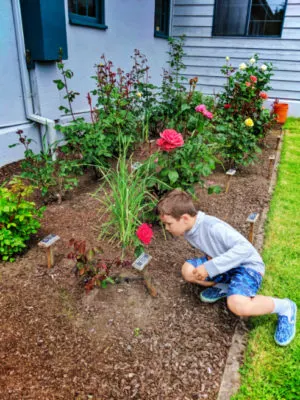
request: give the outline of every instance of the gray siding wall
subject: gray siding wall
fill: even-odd
[[[90,90],[95,88],[95,82],[91,77],[94,73],[94,65],[101,61],[100,56],[104,53],[107,59],[112,60],[116,68],[120,67],[128,72],[132,65],[131,57],[135,48],[139,49],[149,59],[151,82],[158,85],[161,83],[162,67],[166,67],[168,44],[167,40],[154,37],[154,18],[155,0],[105,0],[105,22],[109,29],[103,30],[82,26],[69,25],[68,16],[68,1],[65,0],[67,34],[69,58],[65,63],[75,74],[69,82],[70,89],[80,92],[80,96],[74,101],[73,108],[75,113],[89,118],[88,106],[86,95]],[[53,80],[61,78],[56,66],[55,62],[35,63],[35,69],[28,72],[25,64],[25,49],[17,49],[17,39],[22,31],[20,19],[14,18],[13,5],[15,10],[19,8],[19,0],[0,0],[0,148],[0,166],[22,159],[24,152],[21,145],[9,150],[8,145],[15,143],[17,138],[16,131],[21,128],[26,135],[34,140],[35,150],[40,150],[41,142],[40,137],[46,129],[32,122],[27,118],[26,108],[31,112],[63,123],[71,119],[61,114],[58,109],[59,105],[64,103],[64,93],[57,90]],[[29,88],[28,93],[24,93],[24,83]],[[20,72],[23,66],[25,73],[22,79]]]
[[[174,0],[172,31],[172,36],[186,35],[185,45],[184,49],[185,53],[184,61],[186,68],[183,75],[189,79],[195,76],[199,77],[197,89],[208,95],[221,91],[225,80],[219,69],[224,64],[226,55],[230,57],[232,66],[236,67],[241,63],[249,60],[253,54],[258,53],[261,62],[272,62],[276,70],[271,82],[272,89],[269,93],[270,98],[278,98],[282,101],[290,102],[289,115],[300,116],[300,0],[288,0],[282,35],[282,38],[218,37],[212,37],[212,31],[214,7],[215,0]]]

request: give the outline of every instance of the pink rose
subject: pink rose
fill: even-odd
[[[268,97],[267,93],[263,92],[260,92],[259,94],[260,98],[265,99],[265,100],[269,98]]]
[[[213,118],[213,114],[211,112],[207,111],[206,111],[204,112],[203,113],[203,114],[206,118],[211,119]]]
[[[244,84],[248,87],[252,86],[251,85],[251,82],[247,82]]]
[[[196,106],[195,109],[196,112],[202,113],[206,111],[206,106],[203,104]]]
[[[184,141],[181,134],[176,131],[172,129],[167,129],[160,133],[161,138],[156,141],[157,145],[163,150],[168,152],[172,150],[182,146],[184,143]]]
[[[256,83],[257,81],[257,77],[252,75],[251,74],[250,79],[253,83]]]

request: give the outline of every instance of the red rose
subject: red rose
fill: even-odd
[[[160,133],[160,135],[161,139],[158,139],[156,143],[163,150],[168,152],[178,147],[181,147],[184,143],[184,141],[181,134],[176,131],[172,129],[167,129]]]
[[[267,93],[263,92],[260,92],[259,94],[260,98],[264,99],[268,99],[268,97]]]
[[[232,107],[232,105],[228,103],[223,106],[225,107],[223,108],[228,109]]]
[[[256,83],[257,81],[257,77],[252,75],[251,74],[250,79],[253,83]]]
[[[153,236],[153,232],[151,227],[152,226],[146,223],[142,223],[144,224],[140,225],[136,232],[137,237],[138,237],[141,242],[146,245],[150,244],[151,241]]]

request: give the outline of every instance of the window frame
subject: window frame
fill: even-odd
[[[75,25],[91,27],[104,30],[108,28],[106,24],[105,23],[105,0],[96,0],[96,17],[92,17],[84,15],[80,15],[75,13],[70,12],[68,6],[69,23],[73,25]]]
[[[162,31],[157,31],[156,29],[155,22],[157,13],[156,8],[156,0],[154,3],[154,8],[155,6],[154,13],[154,37],[163,38],[163,39],[167,39],[169,38],[170,28],[170,19],[171,1],[169,0],[162,0],[165,1],[167,4],[167,12],[164,18],[164,23],[167,28],[164,32]],[[162,18],[160,15],[160,19]]]
[[[214,3],[213,23],[212,26],[212,34],[211,32],[212,37],[220,38],[247,38],[254,39],[252,38],[265,39],[278,39],[282,37],[282,34],[284,26],[286,11],[288,3],[288,1],[284,0],[285,2],[285,7],[283,15],[281,28],[280,33],[279,35],[250,35],[248,34],[250,23],[251,14],[252,8],[252,4],[253,0],[249,0],[248,8],[247,13],[247,17],[245,25],[244,35],[238,34],[215,34],[216,21],[217,1],[218,0],[215,0]]]

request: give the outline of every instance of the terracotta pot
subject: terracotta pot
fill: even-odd
[[[286,103],[276,103],[278,104],[274,104],[274,112],[277,116],[276,120],[277,120],[278,123],[283,124],[286,122],[288,111],[288,106],[290,106]]]

